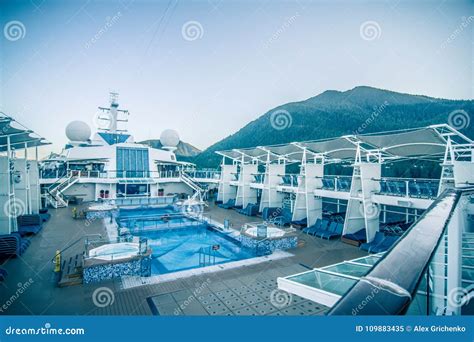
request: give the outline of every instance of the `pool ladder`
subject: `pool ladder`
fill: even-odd
[[[210,246],[206,247],[201,247],[198,252],[199,254],[199,267],[203,267],[211,265],[215,265],[216,257],[216,252],[213,248],[213,246]]]

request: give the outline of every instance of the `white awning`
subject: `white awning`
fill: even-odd
[[[302,161],[305,155],[307,160],[323,157],[327,162],[354,161],[359,148],[361,160],[377,157],[381,160],[387,160],[413,158],[442,159],[449,139],[453,145],[473,145],[473,141],[448,125],[442,124],[427,127],[358,135],[350,135],[333,138],[310,141],[294,142],[284,144],[254,147],[254,148],[235,149],[224,151],[217,151],[218,154],[238,162],[260,162],[264,163],[284,160],[290,163],[297,163]]]

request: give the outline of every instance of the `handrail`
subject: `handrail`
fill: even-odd
[[[365,277],[361,278],[336,304],[328,314],[333,315],[350,315],[356,308],[359,315],[396,315],[405,314],[414,298],[421,282],[434,256],[439,245],[442,241],[452,215],[461,197],[467,190],[453,189],[447,189],[438,197],[419,219],[387,252]],[[374,300],[368,301],[364,300],[369,296]],[[364,301],[364,306],[360,305]]]
[[[89,235],[82,236],[73,242],[71,243],[61,250],[59,250],[60,255],[61,254],[65,251],[69,249],[73,246],[77,244],[79,242],[83,240],[89,239],[87,238],[93,236],[97,236],[101,238],[102,238],[102,235],[100,234],[87,234]],[[56,257],[56,255],[50,260],[53,261],[54,261]]]

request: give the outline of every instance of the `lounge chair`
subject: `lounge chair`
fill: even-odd
[[[335,232],[337,227],[337,223],[331,220],[327,228],[323,230],[323,229],[316,231],[315,232],[313,235],[321,238],[326,234]]]
[[[310,230],[308,233],[310,235],[316,236],[317,233],[321,233],[325,231],[329,228],[330,223],[328,220],[322,219],[321,222],[320,226],[315,228],[315,229]]]
[[[21,215],[17,217],[18,229],[18,230],[22,236],[29,234],[37,234],[42,228],[42,221],[43,223],[41,216],[38,214],[31,214],[29,215]]]
[[[322,221],[321,219],[317,219],[317,221],[312,225],[307,227],[302,230],[303,233],[308,233],[313,230],[322,228],[321,227],[321,223]]]
[[[385,236],[384,240],[379,244],[376,246],[370,248],[369,252],[372,253],[379,253],[387,251],[394,243],[398,240],[399,236]]]
[[[341,223],[339,223],[333,222],[336,223],[336,229],[335,227],[334,231],[330,231],[323,233],[320,237],[324,239],[331,239],[341,237],[343,230],[344,225]]]
[[[10,234],[6,235],[0,235],[0,259],[3,258],[7,258],[13,256],[20,256],[21,254],[21,243],[20,238],[18,235],[14,234]]]
[[[280,215],[279,214],[278,211],[282,209],[278,207],[267,207],[262,210],[262,219],[266,221],[268,221],[272,220],[276,217]]]
[[[235,205],[235,199],[230,199],[226,202],[228,203],[223,204],[219,204],[218,207],[226,209],[230,209],[234,207]]]
[[[360,249],[364,250],[370,253],[372,250],[374,248],[382,243],[385,238],[385,235],[381,232],[376,232],[374,239],[370,242],[364,243],[360,245]]]
[[[279,226],[283,226],[288,225],[292,222],[292,213],[287,209],[283,209],[281,213],[282,214],[271,219],[272,220],[270,221]]]
[[[247,204],[246,208],[242,209],[238,209],[237,211],[242,214],[248,216],[254,216],[257,214],[258,210],[258,206],[255,204],[250,203],[248,204]]]

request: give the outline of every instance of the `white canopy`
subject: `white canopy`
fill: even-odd
[[[50,144],[42,137],[17,122],[12,118],[3,113],[0,113],[0,152],[4,152],[8,150],[8,142],[11,149],[21,149],[27,147],[32,147],[45,145]]]
[[[334,138],[290,143],[249,148],[218,151],[216,153],[232,160],[245,163],[252,162],[265,162],[285,161],[291,163],[302,162],[305,154],[307,160],[323,157],[328,162],[355,161],[358,148],[360,152],[360,156],[362,160],[366,159],[377,158],[381,161],[396,159],[423,158],[441,160],[445,153],[448,140],[454,145],[473,144],[473,141],[446,124],[425,127],[376,133],[343,136]]]

